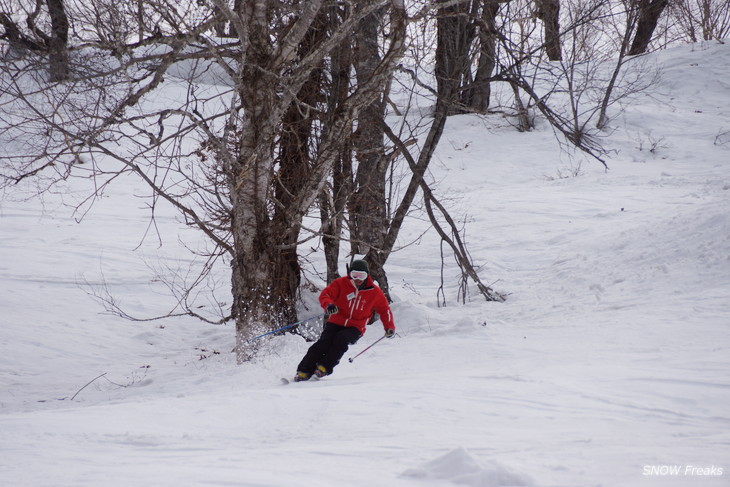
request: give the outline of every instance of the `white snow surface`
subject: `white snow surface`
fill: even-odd
[[[181,243],[200,238],[161,209],[156,220],[163,233],[163,247],[148,230],[149,215],[131,180],[119,179],[77,224],[68,206],[75,194],[47,195],[43,201],[22,199],[22,190],[4,195],[0,209],[0,484],[10,486],[167,486],[324,487],[689,486],[730,487],[730,45],[713,43],[683,47],[651,55],[664,70],[660,85],[633,100],[613,121],[604,143],[612,149],[608,171],[577,154],[565,154],[548,126],[520,134],[501,116],[452,116],[431,169],[436,189],[457,219],[466,222],[466,239],[483,280],[509,296],[505,303],[486,303],[473,288],[466,304],[458,302],[453,260],[446,251],[446,306],[439,306],[441,261],[438,235],[430,231],[388,261],[398,336],[381,342],[351,363],[347,361],[383,334],[375,322],[330,376],[318,382],[280,385],[280,378],[291,376],[309,344],[298,335],[266,337],[255,361],[236,365],[233,325],[211,326],[189,317],[149,322],[131,322],[108,314],[85,290],[103,280],[131,314],[143,317],[165,310],[170,300],[145,263],[163,260],[176,269],[186,269],[190,256]],[[426,228],[425,221],[411,221],[402,233],[402,244],[417,238]],[[301,318],[319,312],[310,307]]]

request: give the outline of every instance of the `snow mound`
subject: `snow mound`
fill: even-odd
[[[536,485],[529,477],[512,471],[498,463],[491,461],[485,466],[476,461],[470,453],[463,448],[457,448],[416,468],[406,470],[401,476],[427,481],[437,481],[440,486],[445,481],[458,485],[464,485],[472,487],[511,487]]]

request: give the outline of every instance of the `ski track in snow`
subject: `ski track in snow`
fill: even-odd
[[[267,337],[257,360],[237,366],[232,352],[233,326],[209,326],[188,318],[136,324],[108,315],[86,293],[104,283],[139,317],[167,311],[166,290],[145,262],[165,261],[171,268],[186,269],[189,255],[176,239],[191,242],[200,237],[180,226],[171,210],[157,209],[164,246],[146,232],[149,217],[129,180],[112,187],[79,224],[60,201],[21,201],[6,193],[0,208],[0,484],[19,487],[76,486],[409,487],[413,486],[730,487],[730,142],[718,137],[730,129],[730,111],[727,107],[730,46],[710,44],[664,51],[653,56],[665,71],[656,95],[635,100],[618,119],[608,142],[617,149],[607,172],[595,162],[573,160],[560,152],[549,128],[522,135],[496,118],[451,117],[431,171],[452,214],[467,221],[466,238],[484,281],[509,295],[506,303],[484,303],[472,288],[469,302],[458,304],[454,267],[446,257],[446,307],[436,306],[440,275],[440,241],[418,221],[405,226],[401,241],[417,243],[390,257],[388,267],[399,337],[381,342],[351,364],[344,359],[332,376],[316,382],[281,385],[278,378],[291,376],[308,344],[299,336]],[[345,357],[353,356],[381,335],[377,322]],[[646,475],[649,466],[679,466],[678,474]],[[686,474],[688,467],[722,468],[722,475]],[[302,317],[317,313],[315,298],[310,296]]]

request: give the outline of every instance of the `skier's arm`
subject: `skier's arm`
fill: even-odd
[[[319,300],[320,304],[323,309],[327,311],[329,306],[336,306],[335,301],[339,294],[339,285],[336,279],[329,285],[320,293]]]
[[[387,335],[392,336],[395,331],[395,326],[393,314],[385,296],[381,290],[381,295],[378,300],[375,308],[380,318],[383,325],[385,331]],[[388,331],[392,329],[392,333]]]

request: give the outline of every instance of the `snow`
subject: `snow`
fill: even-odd
[[[549,127],[520,134],[500,117],[452,116],[430,172],[453,215],[467,222],[467,242],[483,279],[508,296],[506,303],[486,303],[473,291],[467,304],[459,304],[451,259],[447,256],[446,307],[438,307],[441,264],[438,238],[433,231],[418,239],[426,223],[413,220],[405,229],[401,241],[417,243],[393,255],[388,265],[399,337],[383,341],[351,363],[344,359],[333,375],[317,382],[281,385],[278,378],[292,375],[308,344],[299,336],[266,337],[259,357],[242,365],[235,364],[233,325],[211,326],[191,318],[135,323],[107,314],[87,293],[104,282],[132,314],[142,317],[165,312],[170,300],[149,265],[185,270],[192,264],[183,244],[199,238],[161,208],[156,218],[164,240],[148,237],[148,213],[131,180],[117,180],[78,224],[67,205],[84,190],[25,201],[21,189],[4,194],[0,210],[0,484],[16,486],[157,486],[336,487],[677,486],[730,486],[730,156],[730,45],[710,43],[652,54],[664,76],[654,92],[636,97],[614,121],[605,142],[613,149],[607,172],[600,164],[562,153]],[[377,322],[345,357],[352,357],[382,335]]]

